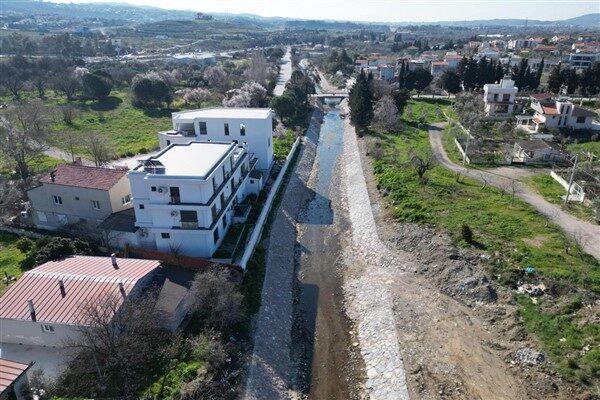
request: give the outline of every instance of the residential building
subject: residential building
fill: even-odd
[[[204,109],[194,110],[172,113],[173,130],[159,133],[159,145],[162,150],[172,144],[183,144],[192,141],[234,142],[247,145],[251,157],[257,159],[256,168],[262,171],[269,171],[273,163],[273,113],[271,109],[261,108],[208,108]]]
[[[435,61],[431,63],[431,68],[430,72],[433,76],[437,76],[442,74],[449,69],[448,63],[444,61]]]
[[[541,139],[535,139],[531,140],[516,140],[513,151],[513,162],[526,164],[531,163],[554,163],[565,162],[567,155],[554,143],[545,141]]]
[[[135,211],[136,226],[140,228],[140,246],[165,252],[181,254],[194,257],[211,257],[220,244],[231,224],[235,208],[249,192],[258,193],[259,187],[247,184],[248,176],[257,163],[248,152],[248,146],[231,142],[203,142],[193,141],[182,144],[172,144],[157,155],[141,162],[139,166],[129,172]]]
[[[485,112],[487,116],[494,117],[505,117],[513,114],[514,110],[516,96],[518,92],[518,88],[514,85],[514,81],[506,77],[498,83],[494,84],[484,84],[484,96]]]
[[[85,228],[94,228],[111,214],[132,207],[131,200],[131,193],[126,168],[110,168],[86,166],[77,163],[60,165],[40,179],[40,185],[31,189],[27,192],[31,207],[31,216],[33,224],[38,228],[54,230],[77,224]]]
[[[395,77],[395,72],[396,70],[394,66],[390,65],[380,65],[378,68],[378,75],[379,79],[388,81],[392,81]]]
[[[548,94],[543,93],[531,95],[531,107],[535,113],[531,116],[517,116],[517,126],[531,133],[541,133],[545,128],[556,129],[568,128],[573,129],[599,129],[598,124],[594,124],[595,113],[582,107],[575,105],[571,102],[566,100],[555,100]]]
[[[463,57],[463,56],[455,52],[447,52],[444,58],[444,60],[447,64],[448,65],[448,69],[452,70],[456,70],[458,67]]]
[[[200,52],[196,53],[188,53],[176,54],[172,55],[172,61],[182,64],[193,64],[201,66],[207,66],[216,64],[216,55],[213,53],[207,53]]]
[[[579,70],[588,68],[594,64],[599,58],[599,54],[595,53],[570,53],[568,61],[571,67]]]
[[[160,263],[154,260],[128,259],[113,257],[73,256],[64,259],[48,262],[24,273],[18,281],[11,285],[0,299],[0,342],[19,344],[29,346],[47,346],[62,347],[67,339],[76,338],[80,333],[80,328],[89,324],[85,312],[85,305],[112,296],[116,313],[127,299],[139,295],[150,282]]]
[[[26,364],[17,362],[3,358],[0,358],[0,400],[10,400],[17,399],[19,400],[23,399],[22,392],[26,387],[28,380],[27,372],[33,364]]]

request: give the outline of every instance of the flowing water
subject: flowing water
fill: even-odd
[[[298,288],[294,331],[297,356],[300,366],[299,389],[313,399],[348,399],[353,398],[354,371],[352,357],[349,350],[350,344],[350,325],[343,310],[342,280],[339,270],[344,267],[340,261],[341,257],[340,236],[345,230],[345,219],[335,213],[340,198],[336,174],[343,147],[343,134],[344,124],[337,107],[330,103],[330,109],[325,115],[321,127],[315,162],[317,172],[311,188],[314,192],[314,197],[302,212],[299,223],[301,232],[297,245],[300,255],[297,268]]]

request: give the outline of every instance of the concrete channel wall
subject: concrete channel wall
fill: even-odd
[[[276,179],[271,189],[252,232],[241,259],[240,264],[241,268],[245,270],[248,262],[261,236],[265,223],[270,211],[276,195],[280,187],[286,172],[296,152],[300,142],[300,137],[298,137],[294,143],[287,157],[285,162]]]

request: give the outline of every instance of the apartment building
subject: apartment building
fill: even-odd
[[[204,109],[194,110],[172,113],[173,130],[159,133],[159,143],[161,150],[172,144],[184,144],[192,141],[211,142],[234,142],[246,145],[251,158],[257,158],[256,169],[263,171],[269,171],[273,163],[273,110],[264,108],[208,108]]]
[[[139,166],[129,172],[135,212],[136,226],[140,228],[140,243],[142,247],[153,248],[163,252],[176,253],[196,257],[211,257],[220,244],[231,224],[236,206],[251,192],[256,193],[260,190],[257,183],[250,183],[248,177],[259,161],[251,157],[248,144],[229,142],[189,142],[172,144],[157,155],[141,162]]]
[[[587,53],[577,52],[569,54],[568,62],[571,67],[577,70],[580,70],[590,68],[595,62],[599,60],[600,55],[596,53]]]
[[[126,168],[111,168],[84,166],[80,163],[60,165],[40,179],[40,185],[31,189],[27,193],[31,206],[31,217],[33,223],[37,228],[55,230],[70,225],[78,224],[86,228],[94,229],[105,219],[113,213],[122,211],[132,207],[131,194]]]
[[[505,77],[499,83],[493,84],[484,84],[484,96],[485,112],[487,116],[494,117],[505,117],[513,114],[516,96],[518,92],[518,88],[514,85],[514,81]]]

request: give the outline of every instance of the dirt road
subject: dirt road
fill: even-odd
[[[509,177],[484,170],[477,170],[469,169],[453,163],[447,155],[442,143],[442,131],[447,123],[439,123],[429,128],[429,137],[431,146],[436,159],[448,169],[487,183],[500,189],[510,192],[514,189],[517,196],[534,207],[539,212],[544,215],[551,221],[559,226],[580,245],[584,251],[600,260],[600,226],[579,220],[556,205],[552,204],[523,184]]]

